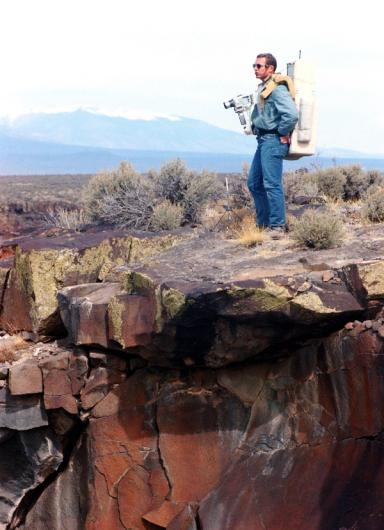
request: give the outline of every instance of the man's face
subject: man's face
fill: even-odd
[[[274,67],[270,65],[268,67],[266,64],[266,58],[264,57],[257,57],[254,64],[254,70],[256,78],[262,80],[260,81],[264,81],[270,77],[274,72]]]

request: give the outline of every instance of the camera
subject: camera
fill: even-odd
[[[253,94],[248,95],[239,95],[223,103],[225,109],[233,108],[236,114],[238,114],[241,125],[245,134],[252,134],[251,115],[254,105],[255,98]]]

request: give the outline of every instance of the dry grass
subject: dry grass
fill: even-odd
[[[255,220],[253,215],[247,214],[237,226],[233,228],[233,234],[240,244],[247,247],[253,247],[262,244],[264,239],[263,231],[255,225]]]
[[[74,209],[70,210],[65,208],[58,208],[56,209],[50,208],[45,216],[45,220],[47,224],[52,225],[59,228],[79,230],[81,227],[89,221],[88,217],[83,209]]]
[[[201,215],[201,222],[204,227],[210,230],[216,229],[220,230],[228,227],[228,225],[223,218],[225,211],[219,204],[215,206],[207,206],[203,211]]]
[[[11,362],[17,359],[15,355],[18,351],[27,347],[27,344],[21,336],[17,335],[0,339],[0,362],[2,363],[7,362]]]

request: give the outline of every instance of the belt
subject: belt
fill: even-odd
[[[267,134],[278,134],[278,129],[269,130],[263,129],[257,129],[257,134],[261,136]]]

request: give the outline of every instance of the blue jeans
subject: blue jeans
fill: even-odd
[[[289,147],[288,144],[281,144],[279,134],[270,133],[258,137],[258,147],[253,160],[250,170],[247,184],[255,203],[257,224],[261,227],[277,227],[284,226],[286,222],[285,211],[285,200],[282,180],[283,158],[287,155]]]

